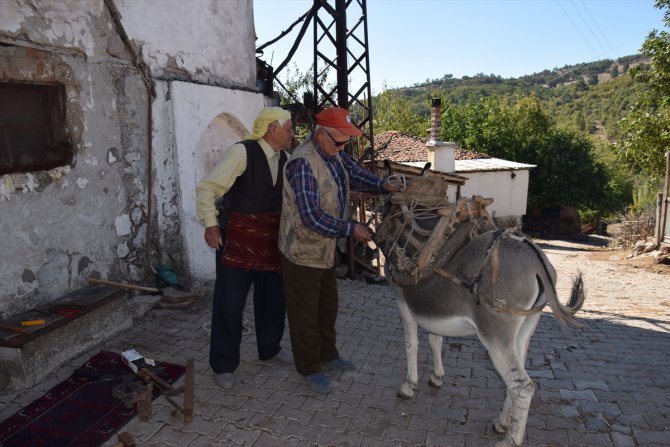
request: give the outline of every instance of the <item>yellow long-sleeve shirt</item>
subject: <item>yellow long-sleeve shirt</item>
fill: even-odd
[[[206,228],[217,225],[218,212],[214,201],[229,191],[237,178],[246,171],[247,163],[246,148],[242,143],[236,143],[227,149],[220,160],[214,167],[198,184],[196,191],[196,212],[199,219],[203,221]],[[280,157],[279,151],[276,151],[262,138],[257,141],[265,153],[272,176],[273,184],[277,183],[279,161]]]

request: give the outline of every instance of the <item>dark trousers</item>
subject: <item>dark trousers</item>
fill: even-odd
[[[338,298],[335,268],[324,269],[302,266],[288,261],[282,254],[281,263],[292,351],[297,371],[303,375],[310,375],[321,371],[321,364],[340,358],[336,346],[336,335],[335,324],[338,308]]]
[[[246,299],[251,283],[254,287],[253,302],[258,355],[261,360],[266,360],[275,356],[281,349],[280,344],[284,331],[286,310],[283,291],[281,273],[261,271],[246,270],[221,266],[217,257],[217,271],[213,303],[210,350],[210,364],[215,373],[232,373],[240,364],[240,346],[242,334],[242,322]]]

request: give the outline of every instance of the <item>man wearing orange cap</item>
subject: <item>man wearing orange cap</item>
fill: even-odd
[[[290,112],[277,107],[266,107],[256,116],[251,134],[225,151],[221,160],[198,185],[196,192],[196,212],[205,225],[205,240],[209,246],[217,250],[217,271],[213,303],[210,350],[210,364],[215,374],[215,383],[225,390],[234,386],[234,372],[239,365],[243,315],[247,294],[253,282],[254,288],[254,313],[258,355],[261,360],[273,359],[288,364],[292,361],[290,354],[280,349],[280,342],[284,333],[285,308],[277,243],[282,195],[282,170],[287,158],[283,150],[289,148],[294,136]],[[228,204],[228,220],[224,224],[214,202],[223,198]]]
[[[335,264],[337,238],[352,236],[359,241],[371,241],[371,235],[364,225],[350,220],[349,203],[349,187],[362,191],[379,193],[397,191],[397,187],[358,166],[344,150],[351,137],[361,136],[362,132],[354,126],[347,110],[337,107],[325,108],[316,117],[316,125],[313,134],[294,150],[284,169],[283,198],[279,239],[282,273],[292,349],[297,371],[305,377],[308,386],[316,392],[329,393],[335,388],[322,369],[355,370],[354,362],[341,358],[336,346],[335,322],[338,308],[338,299]]]

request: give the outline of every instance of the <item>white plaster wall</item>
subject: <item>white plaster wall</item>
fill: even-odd
[[[248,129],[250,129],[256,116],[264,105],[264,98],[262,94],[209,86],[203,86],[181,82],[173,82],[170,86],[170,95],[172,106],[172,121],[178,173],[179,211],[181,218],[181,235],[183,239],[184,268],[190,277],[203,280],[213,279],[215,274],[214,251],[205,244],[204,237],[204,228],[202,222],[197,218],[195,206],[195,191],[197,184],[207,172],[222,150],[239,140],[243,135],[231,125],[230,132],[221,134],[228,137],[228,141],[221,141],[207,150],[207,144],[199,144],[211,123],[219,119],[222,114],[232,117]]]
[[[526,213],[529,170],[516,170],[514,171],[497,171],[467,172],[463,174],[469,178],[461,188],[461,195],[465,197],[469,197],[473,195],[480,195],[484,197],[490,197],[494,198],[494,203],[487,208],[490,213],[495,213],[496,216],[521,216]],[[511,173],[517,174],[512,178]]]
[[[85,278],[94,272],[106,278],[134,282],[147,278],[148,264],[144,256],[146,233],[160,253],[151,262],[153,266],[164,265],[175,267],[185,276],[214,278],[213,252],[204,244],[202,224],[195,217],[195,185],[218,155],[204,150],[220,135],[221,149],[238,140],[239,132],[227,131],[216,118],[227,113],[225,123],[236,121],[249,128],[264,99],[261,94],[245,91],[255,87],[255,60],[252,0],[114,0],[121,14],[124,28],[150,67],[155,78],[157,95],[152,105],[153,216],[159,218],[147,228],[147,194],[148,138],[146,89],[127,54],[102,0],[0,0],[0,32],[17,44],[0,47],[0,64],[5,57],[5,75],[21,80],[46,81],[62,78],[67,85],[68,114],[77,109],[76,120],[69,120],[70,134],[76,134],[76,165],[46,172],[0,176],[0,252],[10,254],[0,261],[0,314],[19,311],[87,284]],[[9,56],[21,49],[23,40],[51,48],[33,64]],[[173,75],[180,79],[191,79],[198,84],[169,81]]]
[[[48,301],[87,284],[86,278],[95,274],[108,278],[136,281],[144,275],[144,251],[146,187],[146,168],[145,149],[147,145],[146,90],[136,70],[124,60],[111,60],[107,48],[120,46],[120,40],[110,23],[102,0],[0,0],[0,33],[7,37],[9,44],[0,46],[0,80],[12,82],[59,82],[65,86],[67,130],[75,150],[75,164],[46,171],[0,175],[0,246],[0,296],[0,316],[15,313]],[[22,43],[44,45],[45,50],[25,48]]]
[[[122,23],[130,38],[141,47],[142,55],[149,65],[154,75],[158,75],[169,65],[174,69],[185,69],[193,78],[198,78],[202,81],[226,79],[231,85],[255,88],[256,67],[255,56],[255,34],[253,24],[253,9],[252,0],[114,0],[122,16]]]
[[[13,34],[29,30],[29,38],[34,41],[55,44],[65,47],[76,47],[81,49],[89,56],[94,55],[97,49],[95,39],[99,33],[95,32],[95,22],[97,17],[101,16],[105,7],[103,1],[93,0],[70,0],[66,1],[58,0],[0,0],[0,30]]]

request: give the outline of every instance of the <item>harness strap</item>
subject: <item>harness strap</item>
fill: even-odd
[[[499,272],[500,241],[501,237],[508,237],[515,240],[528,243],[527,239],[503,230],[498,230],[486,251],[485,261],[489,256],[491,260],[492,280],[492,293],[495,289]],[[434,271],[455,284],[463,287],[472,295],[476,298],[477,305],[480,303],[480,296],[477,292],[478,286],[482,278],[482,274],[485,264],[484,262],[477,277],[472,283],[465,281],[458,276],[438,266],[434,267]],[[541,311],[548,304],[546,303],[526,309],[522,309],[514,308],[500,302],[491,303],[487,301],[487,304],[490,304],[492,308],[498,312],[504,312],[516,316],[526,316],[534,314]]]

